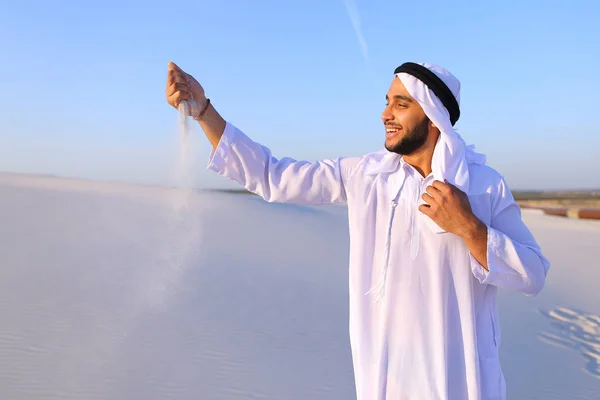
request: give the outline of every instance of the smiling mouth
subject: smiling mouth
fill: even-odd
[[[399,128],[387,127],[386,130],[386,138],[390,138],[396,136],[400,131],[400,129]]]

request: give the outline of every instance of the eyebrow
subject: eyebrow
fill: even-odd
[[[395,95],[392,97],[396,100],[403,100],[409,102],[413,102],[413,101],[410,97],[402,95]],[[389,98],[386,94],[386,100],[389,100]]]

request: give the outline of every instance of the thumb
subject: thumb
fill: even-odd
[[[170,61],[168,65],[168,68],[174,70],[178,71],[183,72],[180,67],[177,66],[174,62]]]

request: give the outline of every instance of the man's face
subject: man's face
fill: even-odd
[[[395,77],[386,96],[386,106],[381,116],[385,126],[386,132],[386,137],[385,146],[388,151],[397,153],[401,155],[410,155],[423,146],[428,138],[430,122],[423,110],[416,100],[411,97],[399,78]]]

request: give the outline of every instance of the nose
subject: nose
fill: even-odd
[[[384,109],[381,115],[381,118],[384,123],[386,123],[392,120],[393,120],[394,117],[392,111],[391,113],[391,108],[388,104]]]

